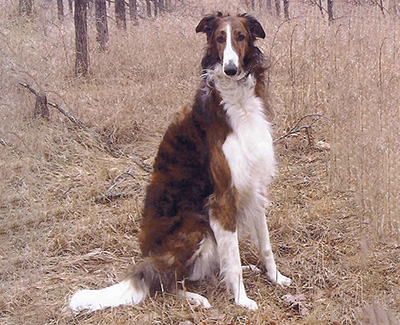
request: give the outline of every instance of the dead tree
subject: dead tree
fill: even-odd
[[[47,104],[47,97],[45,93],[38,93],[36,97],[36,101],[35,105],[34,114],[35,118],[44,118],[49,119],[49,110]]]
[[[272,12],[272,0],[266,0],[266,9],[268,14],[271,14]]]
[[[146,0],[146,4],[147,14],[150,19],[151,16],[151,0]]]
[[[115,14],[117,26],[120,29],[126,29],[126,15],[125,4],[125,0],[115,0]]]
[[[154,16],[157,17],[158,15],[158,0],[152,0],[154,7]]]
[[[19,14],[20,16],[24,16],[26,15],[28,16],[32,14],[33,8],[33,0],[19,0]]]
[[[390,0],[389,5],[389,11],[394,17],[398,16],[398,9],[397,0]]]
[[[138,15],[137,8],[137,0],[129,0],[129,8],[130,20],[134,22],[138,21],[137,20],[137,13]]]
[[[99,47],[101,51],[105,51],[106,50],[106,46],[109,39],[108,32],[107,14],[106,11],[106,0],[95,0],[95,10],[96,24],[97,36],[96,38],[99,45]]]
[[[280,0],[275,0],[276,14],[278,16],[280,16],[281,12]]]
[[[72,15],[73,11],[73,0],[68,0],[69,7],[69,11]]]
[[[58,18],[59,20],[63,20],[64,16],[64,11],[63,0],[57,0],[57,6]]]
[[[329,21],[329,22],[333,22],[335,19],[333,12],[333,0],[327,0],[328,13]]]
[[[34,111],[34,118],[38,118],[42,117],[48,119],[49,117],[49,112],[47,98],[46,94],[43,92],[35,90],[35,89],[28,84],[26,83],[21,83],[19,84],[31,91],[36,97],[36,99]]]
[[[75,72],[76,77],[87,75],[89,66],[88,49],[87,26],[87,0],[75,0],[75,12],[74,16],[75,26],[75,39],[76,51]]]
[[[289,7],[289,0],[283,0],[284,6],[284,16],[286,20],[290,20]]]

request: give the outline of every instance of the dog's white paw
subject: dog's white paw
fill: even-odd
[[[192,306],[197,307],[205,308],[207,309],[211,308],[211,304],[209,303],[208,299],[200,295],[195,295],[197,296],[186,297],[187,300]]]
[[[177,290],[177,295],[182,297],[186,299],[193,307],[199,307],[208,309],[211,308],[211,304],[209,303],[208,299],[204,297],[199,294],[185,291],[181,290]]]
[[[72,310],[75,314],[76,313],[82,310],[94,311],[97,310],[102,309],[102,308],[101,304],[97,301],[96,297],[92,290],[80,290],[75,293],[71,298],[69,302],[69,306]]]
[[[244,298],[240,298],[236,303],[238,303],[236,304],[242,306],[250,310],[257,310],[258,308],[258,307],[257,303],[253,300],[247,297],[242,297]]]
[[[274,274],[270,275],[268,273],[268,277],[270,281],[279,285],[282,287],[286,287],[290,285],[292,281],[291,279],[283,275],[278,271],[275,271]]]

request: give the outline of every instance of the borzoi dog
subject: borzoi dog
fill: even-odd
[[[177,283],[182,280],[197,281],[205,278],[219,268],[229,292],[233,294],[236,304],[252,310],[258,309],[256,302],[247,296],[243,282],[238,240],[238,232],[248,231],[259,250],[259,258],[269,280],[282,286],[288,286],[292,281],[278,271],[273,257],[265,215],[266,200],[266,188],[274,173],[275,163],[270,126],[265,116],[264,93],[264,75],[267,69],[266,59],[254,43],[257,38],[265,38],[265,33],[259,22],[250,15],[225,16],[220,13],[203,17],[195,30],[207,35],[207,45],[202,64],[201,80],[192,109],[186,110],[167,130],[160,145],[156,158],[151,182],[147,189],[139,239],[143,260],[134,265],[128,277],[122,282],[102,290],[82,290],[75,293],[68,304],[75,311],[86,309],[91,311],[122,305],[135,305],[140,303],[149,295],[161,290],[182,296],[194,305],[209,308],[210,304],[206,298],[178,287]]]

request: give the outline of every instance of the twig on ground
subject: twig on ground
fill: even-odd
[[[108,203],[114,200],[122,198],[129,198],[134,196],[134,194],[132,193],[117,193],[113,194],[103,195],[98,196],[94,199],[95,203]]]
[[[4,146],[8,146],[7,142],[3,139],[1,137],[0,140],[0,144]]]
[[[302,131],[302,130],[306,130],[306,132],[308,139],[309,145],[312,146],[312,138],[311,131],[312,127],[322,116],[322,114],[317,113],[315,114],[307,114],[302,117],[297,121],[293,127],[291,127],[287,133],[279,137],[272,142],[276,143],[287,137],[294,135],[296,135]],[[312,118],[312,121],[308,124],[300,125],[303,120],[307,119],[308,118]]]
[[[116,193],[112,193],[118,186],[125,185],[126,188],[125,180],[126,181],[127,176],[131,178],[136,179],[136,176],[132,173],[134,168],[130,168],[130,169],[120,174],[119,174],[114,178],[113,183],[108,189],[105,194],[102,194],[94,198],[95,203],[108,203],[114,200],[122,198],[129,198],[135,195],[131,192],[125,193],[120,191]]]

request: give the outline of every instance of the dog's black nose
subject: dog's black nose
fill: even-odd
[[[236,75],[237,71],[237,68],[235,64],[231,63],[230,63],[224,67],[224,72],[227,76],[231,76]]]

